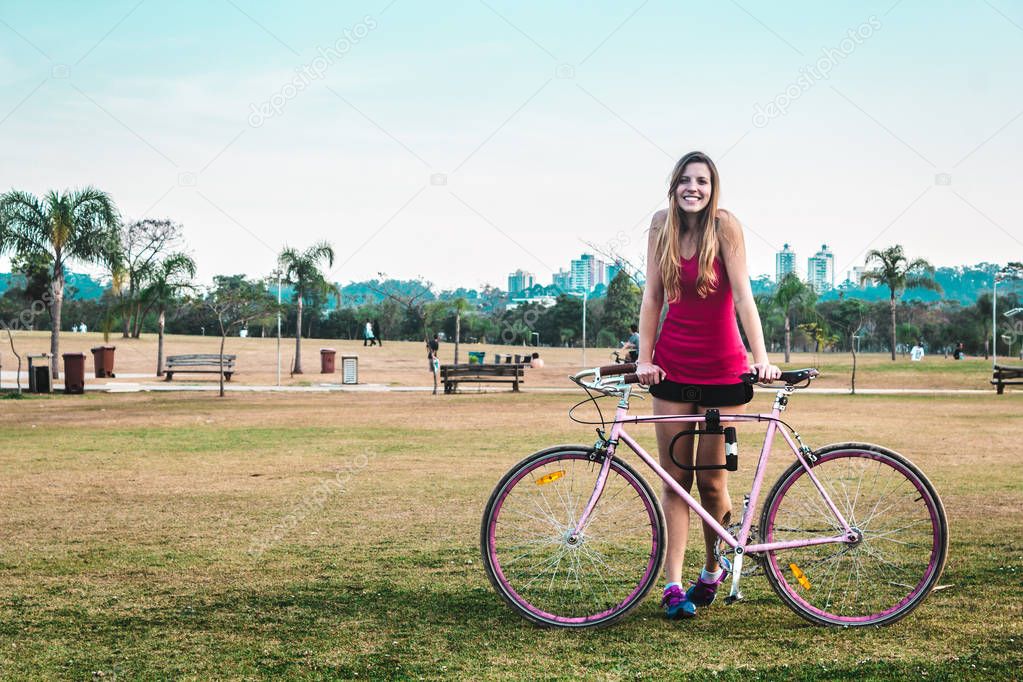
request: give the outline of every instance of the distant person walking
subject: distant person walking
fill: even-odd
[[[960,360],[964,359],[965,355],[965,350],[963,342],[959,342],[953,352],[953,358],[956,360]]]
[[[438,378],[440,370],[439,351],[439,337],[436,333],[432,340],[427,340],[426,344],[428,352],[428,358],[429,368],[433,376],[433,394],[437,395]]]
[[[382,346],[382,333],[380,328],[379,321],[373,321],[372,330],[378,346]]]
[[[364,333],[364,346],[370,346],[377,345],[377,343],[372,324],[368,319],[365,324]]]
[[[921,344],[918,340],[917,342],[912,348],[910,352],[910,357],[911,361],[916,362],[920,362],[923,358],[925,353]]]
[[[439,359],[439,335],[435,334],[433,338],[427,341],[426,346],[427,346],[430,371],[434,371],[434,359]]]

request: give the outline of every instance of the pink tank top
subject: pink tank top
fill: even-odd
[[[670,303],[655,346],[653,361],[665,371],[668,379],[679,383],[713,385],[726,385],[740,382],[739,375],[749,370],[747,351],[743,345],[736,320],[731,288],[726,271],[720,259],[714,258],[713,265],[717,280],[717,288],[703,299],[696,292],[698,262],[696,254],[691,258],[682,260],[680,281],[682,292],[679,300]]]

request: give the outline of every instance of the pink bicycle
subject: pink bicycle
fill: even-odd
[[[722,414],[711,408],[701,415],[629,416],[629,402],[636,380],[633,363],[584,370],[570,378],[596,399],[598,393],[619,398],[610,433],[602,419],[595,445],[561,445],[542,450],[518,462],[499,482],[485,507],[481,529],[481,556],[492,586],[515,611],[537,625],[579,628],[611,625],[638,605],[658,579],[665,553],[665,523],[659,500],[645,480],[616,454],[622,443],[632,450],[718,534],[718,559],[732,570],[728,604],[741,599],[741,579],[762,570],[781,600],[803,618],[820,625],[865,626],[890,624],[904,617],[927,597],[942,574],[948,547],[948,523],[938,494],[920,470],[902,455],[878,445],[848,442],[811,450],[781,417],[795,390],[806,386],[819,374],[815,368],[784,372],[770,414]],[[735,471],[738,460],[736,429],[728,424],[767,422],[766,433],[749,495],[745,495],[741,522],[725,529],[624,430],[625,425],[659,421],[694,423],[693,433],[725,437],[727,470]],[[765,497],[758,526],[753,521],[774,437],[779,432],[796,458]]]

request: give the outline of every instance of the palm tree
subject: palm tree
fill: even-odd
[[[784,318],[784,353],[785,363],[790,363],[791,339],[791,323],[793,317],[812,308],[816,298],[814,289],[799,279],[798,275],[790,272],[781,279],[771,299],[772,305],[781,312]]]
[[[454,363],[458,365],[459,357],[459,352],[461,329],[461,318],[462,314],[470,310],[471,306],[465,298],[460,297],[451,302],[451,306],[455,313],[455,336]]]
[[[327,266],[332,266],[334,261],[334,251],[330,244],[324,241],[314,244],[302,253],[287,246],[279,256],[279,265],[284,274],[284,280],[294,288],[297,311],[295,339],[296,345],[293,373],[301,375],[301,349],[302,319],[304,303],[303,299],[316,293],[327,294],[331,292],[337,293],[337,288],[326,281],[320,270],[320,262],[326,262]]]
[[[891,337],[891,360],[896,361],[896,308],[897,300],[907,288],[916,287],[941,292],[942,288],[933,278],[934,268],[929,262],[923,259],[908,260],[901,245],[897,244],[882,250],[871,249],[867,254],[865,260],[865,266],[876,265],[873,269],[864,272],[861,276],[861,284],[868,281],[889,287],[890,293]]]
[[[108,253],[113,233],[119,225],[119,217],[113,201],[107,193],[92,187],[62,192],[50,191],[41,200],[30,193],[14,190],[0,196],[0,233],[5,234],[0,240],[0,250],[12,249],[20,253],[45,253],[52,265],[50,276],[50,290],[43,299],[49,308],[52,324],[50,349],[52,378],[59,379],[59,339],[66,267],[71,260],[93,263],[101,262]]]
[[[163,376],[164,346],[166,315],[168,307],[184,293],[194,288],[192,282],[197,270],[194,260],[185,253],[175,253],[155,264],[147,284],[140,294],[140,299],[146,307],[138,315],[142,318],[155,306],[158,313],[158,339],[157,376]]]

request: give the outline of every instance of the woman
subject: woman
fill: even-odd
[[[641,343],[637,373],[641,381],[651,387],[654,414],[697,414],[712,406],[724,413],[742,412],[753,395],[752,387],[740,381],[739,374],[753,371],[764,381],[778,378],[781,370],[768,361],[761,324],[750,286],[741,224],[734,216],[717,206],[721,187],[714,162],[700,152],[690,152],[675,165],[669,186],[668,209],[654,214],[648,240],[647,275],[640,316],[640,338],[656,339],[656,344]],[[709,605],[727,574],[715,560],[716,534],[704,524],[705,560],[703,572],[687,591],[682,591],[682,566],[688,537],[689,506],[665,484],[662,499],[667,524],[666,585],[662,603],[669,619],[694,616],[696,607]],[[731,507],[725,470],[696,471],[701,504],[721,523],[728,526]],[[723,436],[701,436],[694,455],[694,438],[690,436],[677,440],[674,455],[680,463],[703,465],[724,464]],[[694,473],[675,466],[668,448],[675,434],[692,427],[681,423],[660,423],[656,425],[660,464],[687,490],[691,490]],[[735,319],[737,311],[755,360],[750,365]],[[659,335],[658,324],[665,300],[669,308]]]

